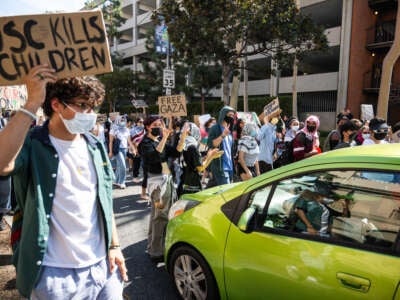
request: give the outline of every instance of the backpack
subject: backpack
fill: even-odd
[[[293,152],[293,145],[294,139],[292,139],[292,140],[288,142],[284,142],[285,146],[284,148],[285,148],[281,155],[275,160],[273,164],[274,168],[278,168],[285,165],[292,163],[294,161]]]

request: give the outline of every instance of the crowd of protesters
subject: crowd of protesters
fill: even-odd
[[[260,123],[237,118],[237,112],[232,107],[224,106],[215,118],[211,116],[195,123],[183,118],[166,118],[156,115],[143,116],[132,118],[127,115],[114,116],[101,121],[93,112],[94,106],[102,102],[103,91],[93,79],[81,79],[57,80],[52,71],[44,66],[32,70],[27,79],[28,89],[32,111],[24,108],[0,118],[1,143],[13,132],[20,130],[22,137],[12,145],[18,156],[9,156],[0,166],[0,231],[5,229],[3,217],[6,213],[14,214],[15,229],[20,231],[18,220],[22,217],[23,209],[37,203],[41,218],[50,218],[54,221],[46,231],[51,242],[39,242],[44,232],[38,232],[35,240],[25,238],[24,242],[41,251],[38,262],[21,260],[16,284],[23,295],[40,298],[39,284],[43,284],[36,278],[25,278],[23,272],[32,268],[45,279],[52,277],[63,278],[69,274],[66,266],[111,269],[118,265],[118,278],[108,274],[105,278],[116,291],[111,293],[121,293],[120,281],[127,278],[124,260],[120,249],[113,219],[110,188],[96,191],[96,186],[103,184],[122,189],[126,189],[126,171],[132,172],[133,183],[141,184],[141,198],[148,201],[151,211],[149,224],[147,252],[153,261],[162,260],[169,208],[181,194],[198,192],[207,187],[247,180],[288,164],[325,152],[347,147],[400,142],[400,122],[390,126],[382,119],[376,118],[366,121],[356,120],[348,109],[337,116],[336,128],[329,133],[321,146],[319,129],[322,121],[316,115],[309,115],[303,120],[293,117],[281,117],[279,113],[272,115],[260,115]],[[74,224],[77,220],[64,213],[63,208],[83,210],[88,208],[70,201],[73,197],[84,194],[90,196],[92,213],[86,224],[75,225],[67,229],[58,225]],[[48,159],[48,165],[55,173],[45,175],[45,169],[38,169],[37,173],[29,174],[26,165],[33,164],[33,169],[38,166],[37,157],[31,157],[29,151],[43,152]],[[84,240],[85,246],[74,244],[64,248],[70,236],[74,237],[79,230],[96,233],[100,238],[96,241]],[[17,184],[23,184],[26,194],[14,193],[12,189],[13,184],[9,174],[13,174]],[[36,118],[34,112],[40,105],[49,119]],[[72,176],[88,175],[84,185]],[[71,246],[76,253],[82,253],[81,257],[68,257]],[[39,180],[36,193],[29,180]],[[52,288],[43,282],[45,293],[52,293]],[[59,179],[48,189],[50,177]],[[63,95],[56,91],[60,87],[71,94]],[[81,290],[83,296],[87,292],[97,294],[98,290]],[[15,114],[20,123],[8,121]],[[61,267],[62,273],[53,274],[55,267]],[[98,197],[103,204],[98,207],[96,203]],[[38,72],[46,73],[44,81]],[[82,256],[90,262],[89,266],[83,261]],[[83,151],[81,146],[87,146],[89,151]],[[49,150],[42,145],[53,145]],[[57,191],[57,199],[51,200]],[[51,205],[59,205],[51,211]],[[93,90],[91,94],[84,94],[89,90]],[[76,185],[77,189],[71,189],[71,185]],[[34,228],[40,225],[31,223]],[[35,179],[38,174],[44,176]]]

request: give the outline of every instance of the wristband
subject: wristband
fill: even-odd
[[[26,109],[21,107],[18,111],[20,111],[26,115],[30,117],[34,120],[38,119],[37,118],[37,116],[33,113]]]
[[[120,248],[120,245],[111,245],[109,248],[109,250],[112,250]]]

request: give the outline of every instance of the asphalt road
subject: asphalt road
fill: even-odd
[[[129,280],[125,285],[124,292],[125,299],[146,300],[174,300],[179,299],[175,291],[172,283],[165,269],[163,264],[157,264],[153,263],[145,252],[147,243],[147,237],[150,208],[145,200],[140,199],[141,187],[140,183],[135,183],[128,177],[126,190],[117,188],[113,189],[114,210],[120,242],[127,264]]]

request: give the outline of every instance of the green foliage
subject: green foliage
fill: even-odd
[[[274,97],[249,97],[249,111],[256,112],[258,116],[261,112],[262,114],[264,106],[268,104]],[[208,113],[214,117],[218,117],[219,112],[225,104],[219,99],[215,100],[210,100],[205,102],[205,113]],[[279,96],[280,106],[282,110],[282,115],[287,114],[285,115],[291,116],[292,112],[292,100],[291,96]],[[189,114],[187,117],[189,120],[193,120],[193,115],[201,115],[201,102],[197,99],[187,104],[187,110]],[[158,104],[154,104],[149,106],[147,110],[147,114],[158,114]],[[124,106],[120,111],[128,114],[136,111],[131,105],[129,106]],[[243,111],[243,101],[241,98],[238,103],[238,111]]]
[[[206,60],[202,57],[189,61],[183,62],[176,52],[172,52],[170,58],[173,63],[175,72],[175,85],[174,94],[184,93],[189,101],[195,93],[206,96],[210,96],[210,90],[214,88],[218,88],[221,81],[221,67],[216,63],[212,61]],[[154,46],[154,31],[149,31],[146,36],[146,48],[148,52],[141,58],[140,62],[143,67],[143,71],[136,73],[136,80],[137,84],[135,92],[149,104],[156,104],[158,96],[165,94],[162,86],[163,70],[167,67],[166,60],[167,58],[165,54],[156,53]]]
[[[133,71],[129,69],[122,69],[122,57],[118,53],[113,55],[112,56],[113,68],[113,72],[111,73],[102,74],[97,76],[102,83],[104,84],[106,93],[105,98],[101,111],[104,112],[108,111],[109,112],[114,111],[117,104],[121,104],[122,100],[128,101],[131,97],[131,93],[135,87],[135,77]]]
[[[122,26],[126,21],[121,15],[121,4],[119,0],[89,0],[84,3],[86,9],[100,8],[102,11],[107,33],[109,38],[115,37],[119,38],[121,34],[118,30],[118,27]]]
[[[186,61],[191,61],[203,56],[211,57],[220,62],[225,66],[229,66],[232,71],[238,68],[238,58],[264,53],[284,62],[290,53],[295,53],[299,58],[303,52],[312,49],[326,49],[327,41],[322,28],[314,24],[309,17],[300,14],[293,0],[243,0],[233,1],[219,0],[209,1],[187,0],[178,1],[174,0],[164,0],[162,6],[153,15],[154,20],[159,20],[162,16],[167,24],[170,39],[179,56]]]

